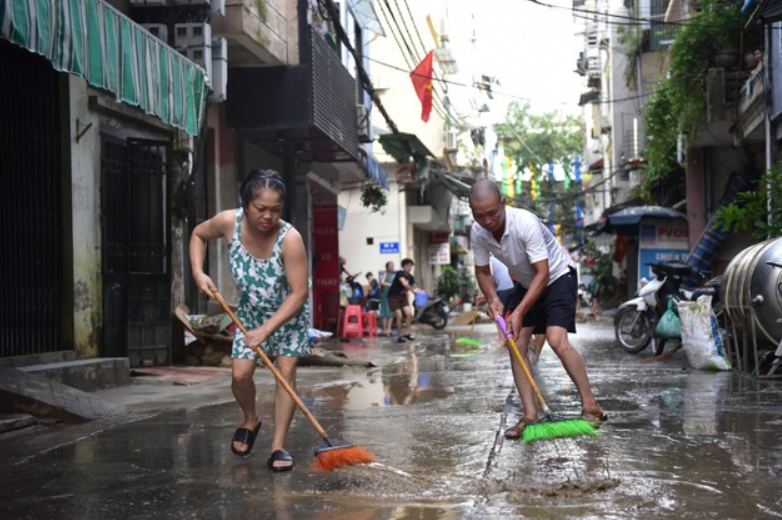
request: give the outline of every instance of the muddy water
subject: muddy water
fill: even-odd
[[[342,346],[353,350],[351,356],[375,359],[378,369],[341,371],[338,378],[301,371],[302,397],[333,437],[359,444],[376,455],[376,464],[321,475],[307,471],[317,439],[299,414],[295,417],[288,444],[298,466],[292,474],[273,475],[264,467],[271,438],[270,394],[258,397],[264,426],[251,456],[242,460],[231,455],[227,446],[239,415],[233,405],[164,414],[102,431],[72,426],[60,444],[27,458],[13,459],[13,443],[0,446],[0,459],[16,462],[0,465],[0,518],[148,518],[155,515],[177,518],[379,519],[528,518],[782,518],[782,384],[757,382],[735,374],[689,372],[682,352],[661,363],[650,363],[612,348],[612,329],[584,325],[573,341],[583,354],[598,398],[611,416],[598,438],[560,440],[526,445],[504,439],[501,434],[518,411],[506,350],[496,346],[496,335],[490,327],[477,327],[471,336],[482,340],[482,348],[456,345],[453,338],[469,334],[469,328],[449,334],[421,335],[417,342],[402,346],[386,341]],[[544,350],[537,371],[553,410],[576,415],[580,406],[571,384],[552,352]]]
[[[386,398],[362,409],[358,398],[344,420],[346,438],[357,439],[377,454],[380,461],[410,475],[372,468],[356,468],[346,471],[356,479],[350,487],[316,488],[315,492],[355,500],[362,496],[373,501],[381,516],[387,512],[385,501],[402,502],[415,509],[430,516],[492,518],[510,515],[552,518],[574,517],[673,518],[716,516],[723,518],[782,518],[782,384],[760,383],[737,374],[690,371],[681,352],[662,363],[648,363],[648,354],[634,357],[611,347],[611,329],[587,326],[572,340],[584,355],[598,397],[611,416],[597,439],[572,439],[526,445],[504,439],[499,433],[514,420],[519,404],[512,390],[505,351],[495,346],[492,330],[473,335],[485,343],[481,349],[464,348],[453,343],[454,336],[434,338],[408,349],[374,375]],[[580,410],[577,396],[554,354],[546,350],[537,369],[552,409],[573,414]],[[426,373],[431,395],[420,402],[408,399],[416,374]],[[403,397],[389,400],[396,384]],[[381,439],[372,439],[380,423]]]

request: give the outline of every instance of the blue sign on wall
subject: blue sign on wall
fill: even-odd
[[[382,242],[379,244],[380,248],[380,254],[390,254],[399,253],[399,242]]]
[[[639,253],[638,280],[639,286],[641,278],[647,278],[649,281],[654,275],[646,263],[658,263],[666,261],[678,260],[687,263],[688,250],[684,249],[671,249],[667,248],[655,249],[648,249],[642,248]]]

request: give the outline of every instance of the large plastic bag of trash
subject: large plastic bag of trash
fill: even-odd
[[[726,357],[716,317],[711,306],[711,296],[703,295],[698,298],[697,302],[680,302],[678,307],[681,321],[681,331],[682,343],[690,365],[694,368],[706,370],[731,370],[730,362]]]
[[[680,319],[676,314],[672,307],[672,301],[669,297],[668,302],[668,308],[664,314],[661,317],[656,327],[656,333],[660,338],[671,339],[677,339],[681,337],[681,324]]]

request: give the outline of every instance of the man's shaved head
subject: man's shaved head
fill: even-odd
[[[505,198],[502,196],[496,183],[487,179],[483,179],[476,182],[471,188],[469,198],[469,202],[473,215],[474,220],[484,228],[492,233],[497,232],[501,234],[504,229],[505,223]]]
[[[470,205],[476,202],[501,201],[502,196],[496,183],[488,179],[481,179],[474,183],[470,190],[469,199]]]

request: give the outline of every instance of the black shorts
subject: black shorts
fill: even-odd
[[[570,267],[568,273],[560,277],[546,288],[540,298],[529,312],[523,318],[522,327],[534,327],[533,333],[538,334],[545,333],[548,326],[557,326],[565,328],[570,333],[576,333],[575,320],[578,282],[576,269]],[[520,303],[526,294],[528,290],[515,282],[515,289],[505,308],[506,312],[512,312]]]
[[[406,294],[402,294],[400,295],[392,296],[388,296],[388,301],[390,309],[393,311],[401,310],[405,307],[409,307],[409,303]]]

